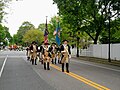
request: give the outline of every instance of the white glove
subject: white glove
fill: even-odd
[[[69,58],[71,58],[71,55],[69,55]]]
[[[43,60],[45,58],[43,54],[42,56]]]

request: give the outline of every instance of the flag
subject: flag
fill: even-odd
[[[56,42],[59,46],[60,44],[60,38],[57,33],[56,38]]]
[[[56,29],[53,34],[55,36],[57,33]]]
[[[60,45],[60,25],[59,21],[57,21],[57,25],[56,29],[53,34],[54,35],[56,35],[56,38],[55,39],[57,44]]]
[[[49,35],[47,24],[47,18],[46,16],[46,21],[44,34],[44,43],[48,43],[48,33]]]

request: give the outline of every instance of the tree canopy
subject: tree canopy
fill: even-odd
[[[105,27],[105,23],[108,19],[110,16],[110,19],[114,18],[118,18],[120,13],[119,10],[120,12],[120,1],[118,0],[52,0],[57,4],[59,11],[59,15],[61,15],[63,19],[66,23],[69,23],[72,28],[72,32],[85,32],[91,37],[95,44],[96,44],[98,39]]]
[[[22,40],[26,32],[29,30],[35,29],[34,25],[27,21],[24,21],[21,26],[20,26],[18,31],[17,32],[16,39],[17,37],[17,42],[14,43],[16,43],[23,44],[24,42]]]
[[[35,41],[39,44],[41,44],[41,43],[44,39],[43,31],[42,33],[40,30],[32,29],[34,30],[30,30],[26,32],[22,40],[23,40],[23,42],[31,44],[30,43],[34,41]]]
[[[12,37],[9,32],[9,28],[6,27],[1,25],[0,23],[0,42],[3,42],[4,45],[7,45],[9,41],[11,44],[12,40]],[[8,40],[8,41],[7,42],[7,40]]]
[[[49,33],[48,37],[50,42],[55,42],[55,37],[53,34],[54,30],[55,30],[57,25],[56,18],[60,18],[59,19],[61,30],[60,36],[61,42],[63,39],[67,39],[69,40],[71,45],[73,44],[76,45],[76,42],[78,46],[83,47],[87,44],[88,44],[89,40],[94,42],[94,44],[98,43],[108,43],[108,28],[110,28],[110,38],[111,43],[116,43],[120,42],[120,0],[53,0],[55,5],[56,4],[57,4],[59,11],[59,16],[55,16],[51,18],[50,22],[48,24],[48,29]],[[26,21],[25,20],[19,28],[17,32],[13,37],[14,42],[19,44],[23,44],[27,42],[32,42],[30,41],[36,40],[40,43],[43,39],[43,35],[45,28],[45,23],[40,24],[37,29],[31,22]],[[1,0],[0,3],[0,35],[1,41],[5,39],[7,37],[8,40],[9,38],[9,41],[12,41],[12,38],[9,32],[9,28],[4,26],[1,24],[4,17],[6,13],[4,10],[4,9],[11,0]],[[26,39],[31,37],[29,37],[30,35],[32,30],[34,30],[34,35],[37,31],[41,36],[42,34],[42,39],[37,39],[34,37],[35,38],[30,40]],[[110,18],[110,27],[108,27],[108,21]],[[29,32],[29,36],[28,34]]]
[[[5,8],[9,8],[9,5],[8,4],[13,0],[0,0],[0,42],[3,42],[4,46],[5,45],[9,44],[7,42],[13,43],[12,42],[12,37],[9,32],[9,28],[5,26],[4,27],[2,23],[4,22],[2,21],[6,21],[5,18],[4,18],[7,13],[5,10]]]

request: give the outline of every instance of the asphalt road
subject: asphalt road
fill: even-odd
[[[38,65],[31,65],[31,63],[30,62],[26,60],[25,51],[0,51],[0,90],[120,90],[120,67],[118,67],[107,65],[98,64],[90,62],[79,60],[75,58],[72,58],[70,61],[70,72],[71,73],[61,72],[61,65],[57,64],[58,65],[52,65],[51,63],[51,70],[49,71],[43,69],[43,65],[40,65],[42,64],[38,62]]]

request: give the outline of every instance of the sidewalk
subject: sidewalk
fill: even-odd
[[[111,60],[111,62],[109,62],[107,61],[109,60],[100,58],[92,57],[81,56],[79,57],[73,56],[73,58],[75,58],[85,61],[93,62],[103,64],[116,66],[120,67],[120,61],[116,60]]]

